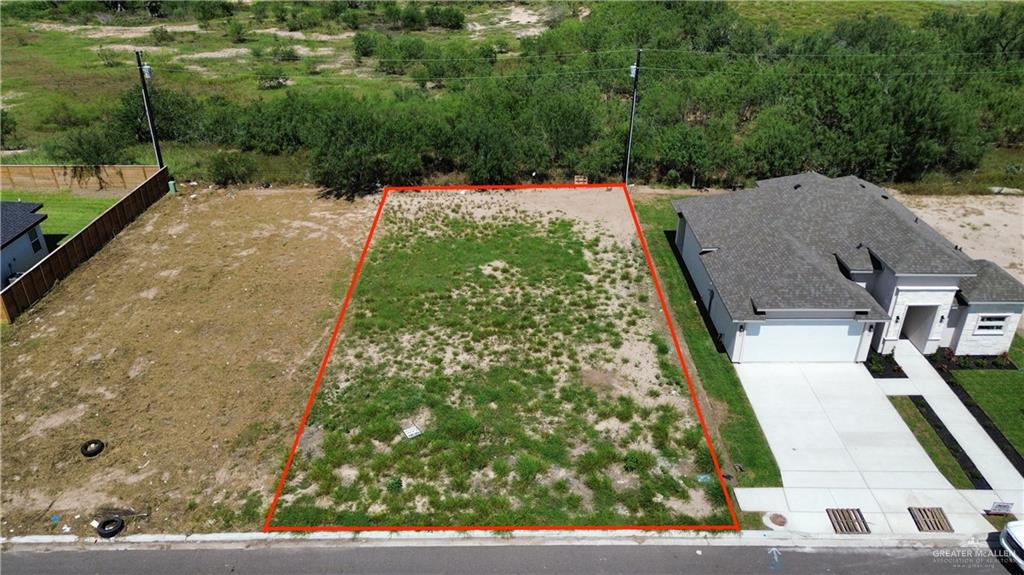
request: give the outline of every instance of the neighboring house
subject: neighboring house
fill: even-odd
[[[5,287],[18,275],[25,272],[46,256],[48,252],[44,237],[39,224],[46,219],[47,215],[37,213],[43,204],[8,201],[1,201],[0,206],[0,235],[2,239],[0,246],[0,258],[2,265],[0,276],[0,287]]]
[[[679,216],[676,245],[724,348],[734,362],[863,362],[871,348],[888,355],[899,339],[908,339],[926,355],[947,346],[959,355],[996,355],[1008,350],[1024,308],[1024,285],[990,261],[973,260],[880,188],[853,176],[833,179],[811,172],[757,182],[753,189],[672,202]]]

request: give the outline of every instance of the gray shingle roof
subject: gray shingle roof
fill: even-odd
[[[43,204],[11,201],[0,201],[0,247],[5,247],[33,227],[46,219],[48,215],[35,213]]]
[[[961,295],[969,304],[980,303],[1017,303],[1024,302],[1024,285],[1011,275],[996,264],[986,260],[974,260],[974,265],[978,276],[966,278],[960,282]]]
[[[753,189],[673,202],[675,209],[685,220],[703,248],[719,248],[701,257],[730,314],[738,321],[763,318],[755,310],[854,310],[863,312],[864,319],[888,319],[885,312],[867,291],[845,277],[836,261],[854,271],[872,271],[872,255],[900,274],[974,275],[974,263],[948,241],[880,188],[855,177],[831,178],[810,172],[762,181]]]

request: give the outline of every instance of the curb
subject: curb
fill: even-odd
[[[911,538],[894,535],[865,535],[829,536],[759,531],[744,531],[737,533],[710,534],[680,531],[658,532],[625,530],[612,535],[588,531],[572,531],[540,535],[535,531],[512,531],[498,535],[490,531],[444,532],[313,532],[307,533],[261,532],[179,534],[136,534],[107,539],[69,535],[32,535],[0,538],[0,544],[11,547],[55,549],[74,548],[85,550],[125,550],[155,548],[168,549],[209,548],[244,548],[262,545],[291,546],[398,547],[561,545],[588,546],[603,545],[674,546],[714,546],[832,548],[916,548],[984,546],[987,538],[962,534],[931,534],[926,538]]]

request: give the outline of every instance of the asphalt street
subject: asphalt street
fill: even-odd
[[[990,548],[896,549],[816,549],[756,547],[646,546],[524,546],[360,547],[293,545],[235,549],[211,548],[189,549],[10,551],[0,554],[0,566],[4,575],[27,574],[39,575],[106,574],[128,573],[149,575],[190,574],[468,574],[576,574],[580,575],[623,574],[851,574],[943,575],[957,573],[997,574],[1020,573],[999,559]]]

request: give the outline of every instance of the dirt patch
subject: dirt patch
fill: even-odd
[[[481,14],[476,21],[468,22],[467,27],[473,38],[479,39],[489,32],[497,31],[510,33],[518,38],[538,36],[546,30],[543,20],[546,16],[542,10],[517,4],[501,8]]]
[[[224,48],[216,51],[201,52],[190,54],[186,54],[175,57],[175,60],[188,60],[211,59],[223,59],[245,57],[251,54],[250,50],[246,48]]]
[[[177,51],[176,49],[167,47],[161,47],[147,46],[128,44],[105,44],[88,48],[95,52],[106,50],[118,52],[133,52],[137,50],[141,50],[147,53],[168,53]]]
[[[197,24],[154,26],[106,26],[72,25],[53,23],[41,23],[32,23],[31,30],[55,31],[77,33],[89,38],[119,38],[128,39],[149,36],[155,28],[162,27],[172,33],[190,32],[195,33],[205,33]]]
[[[351,38],[356,34],[353,32],[347,32],[339,34],[308,33],[300,31],[290,31],[277,28],[258,29],[254,33],[263,34],[271,34],[279,37],[297,40],[306,40],[330,42],[343,40]]]
[[[908,195],[893,191],[896,197],[922,219],[973,258],[990,260],[999,265],[1024,283],[1024,196],[930,196]]]
[[[7,330],[2,343],[2,427],[6,441],[2,444],[3,535],[58,533],[65,522],[80,536],[92,533],[88,523],[102,507],[123,507],[147,511],[129,522],[131,532],[169,532],[190,530],[257,529],[258,519],[239,520],[233,515],[252,492],[266,503],[280,473],[281,448],[290,444],[339,302],[330,294],[333,283],[349,276],[375,210],[373,200],[346,201],[322,199],[313,189],[278,189],[267,191],[208,192],[164,197]],[[93,460],[80,456],[79,445],[91,437],[104,440],[108,448]],[[60,507],[61,523],[51,524],[48,517]],[[311,227],[325,231],[317,236],[299,232]]]

